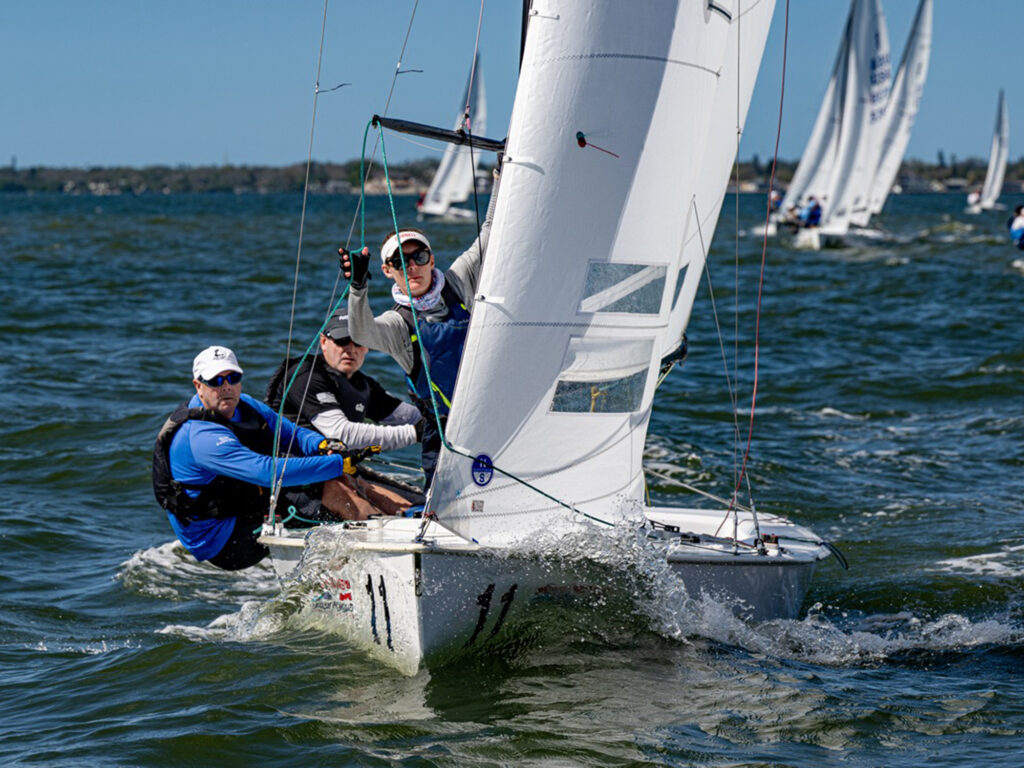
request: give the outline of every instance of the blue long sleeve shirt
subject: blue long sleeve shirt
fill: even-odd
[[[211,422],[191,420],[183,424],[172,439],[169,454],[171,472],[175,480],[187,485],[206,485],[221,475],[269,489],[274,481],[275,457],[254,452],[242,445],[235,434],[225,426]],[[283,470],[283,486],[292,486],[318,482],[341,476],[344,471],[344,457],[336,454],[326,456],[318,455],[318,446],[323,438],[319,433],[299,427],[287,419],[281,419],[281,445],[293,444],[303,456],[276,460],[278,473]],[[197,520],[185,525],[172,513],[167,513],[170,523],[179,539],[197,560],[205,560],[218,555],[234,530],[235,518]],[[241,399],[260,413],[272,430],[277,429],[278,415],[268,406],[242,393]],[[189,403],[189,407],[203,407],[197,395]],[[240,421],[241,415],[237,408],[232,421]],[[198,491],[187,489],[186,493],[193,497],[198,496]]]

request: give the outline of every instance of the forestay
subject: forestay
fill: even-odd
[[[478,148],[462,145],[448,144],[420,209],[421,214],[441,216],[454,204],[465,202],[473,190],[474,178],[482,153]],[[470,105],[470,129],[473,136],[484,136],[486,132],[486,90],[478,53],[470,72],[454,126],[455,130],[465,129],[464,116],[466,104]]]
[[[881,150],[881,158],[876,172],[869,199],[869,214],[876,214],[881,212],[903,160],[909,141],[927,76],[930,57],[932,36],[932,0],[921,0],[917,10],[891,91],[885,117]]]
[[[483,544],[506,544],[559,526],[575,516],[556,500],[609,523],[643,498],[642,454],[661,354],[678,343],[697,284],[689,281],[680,289],[688,241],[696,234],[693,200],[720,201],[736,139],[736,75],[727,76],[731,36],[737,34],[739,0],[585,4],[564,0],[537,0],[532,7],[495,218],[446,433],[456,451],[485,456],[514,480],[458,453],[442,450],[428,505],[444,525]],[[742,3],[760,9],[756,15],[765,30],[742,27],[743,41],[763,46],[772,4]],[[725,121],[722,101],[731,98],[735,108]],[[742,60],[757,63],[761,51]]]
[[[1001,193],[1004,179],[1008,155],[1009,131],[1009,119],[1003,90],[1000,90],[993,138],[988,166],[979,204],[981,208],[986,209],[992,208]]]

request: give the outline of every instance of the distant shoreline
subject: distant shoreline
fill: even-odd
[[[306,163],[298,163],[288,166],[174,166],[65,168],[55,167],[0,168],[0,193],[44,192],[98,196],[223,192],[236,194],[302,192],[306,181]],[[918,161],[906,161],[901,167],[897,183],[906,193],[929,193],[966,192],[981,185],[985,172],[985,161],[973,159],[951,164],[929,164]],[[309,191],[315,194],[358,194],[361,190],[359,160],[340,164],[314,162],[309,168]],[[416,195],[426,190],[437,166],[437,160],[427,159],[390,166],[389,171],[392,193],[396,195]],[[757,193],[767,191],[771,167],[755,158],[739,163],[738,174],[730,174],[730,191]],[[1024,157],[1007,167],[1004,194],[1024,194]],[[775,186],[785,188],[795,171],[796,161],[779,161],[775,175]],[[366,194],[379,195],[387,192],[383,175],[378,167],[364,186]],[[489,174],[484,174],[481,181],[485,184]]]

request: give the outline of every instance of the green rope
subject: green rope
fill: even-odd
[[[441,421],[435,394],[435,386],[430,375],[428,359],[422,341],[422,335],[419,330],[418,316],[414,304],[410,300],[410,307],[422,364],[427,381],[438,430],[443,446],[452,453],[475,461],[476,457],[453,446],[447,439]],[[400,239],[397,218],[387,163],[383,126],[377,124],[380,137],[383,170],[385,176],[388,198],[401,261],[405,285],[409,286],[405,257]],[[501,474],[563,507],[590,520],[614,527],[612,523],[584,512],[572,505],[553,496],[511,473],[492,464],[492,468]],[[365,151],[365,134],[364,136],[364,153]]]
[[[297,510],[294,505],[289,505],[288,510],[288,516],[281,520],[282,526],[293,519],[306,523],[314,525],[332,525],[341,524],[342,521],[333,522],[308,519],[302,517],[297,514]],[[253,534],[259,534],[262,530],[262,526],[253,530]]]
[[[285,402],[293,384],[303,363],[315,346],[326,325],[338,310],[348,294],[352,283],[351,276],[337,301],[334,304],[302,355],[282,393],[280,405],[277,414],[278,420],[275,428],[274,441],[275,448],[272,466],[274,497],[283,484],[284,469],[282,466],[281,477],[277,473],[281,423],[283,418]],[[359,205],[361,218],[359,251],[366,247],[365,204],[365,160],[367,139],[372,120],[364,131],[360,167],[360,177],[361,187]],[[269,514],[271,526],[275,523],[275,513],[272,506]]]

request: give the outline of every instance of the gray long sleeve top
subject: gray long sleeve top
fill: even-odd
[[[405,321],[397,311],[389,310],[374,318],[367,293],[368,287],[352,288],[348,299],[349,327],[352,338],[361,345],[384,352],[393,357],[407,374],[411,373],[415,361],[412,341]],[[444,274],[446,281],[460,297],[467,310],[472,312],[473,300],[479,280],[492,222],[499,184],[495,183],[485,220],[478,236],[470,247],[458,257]],[[417,311],[419,321],[432,322],[444,318],[449,310],[442,299],[437,306],[428,311]]]

